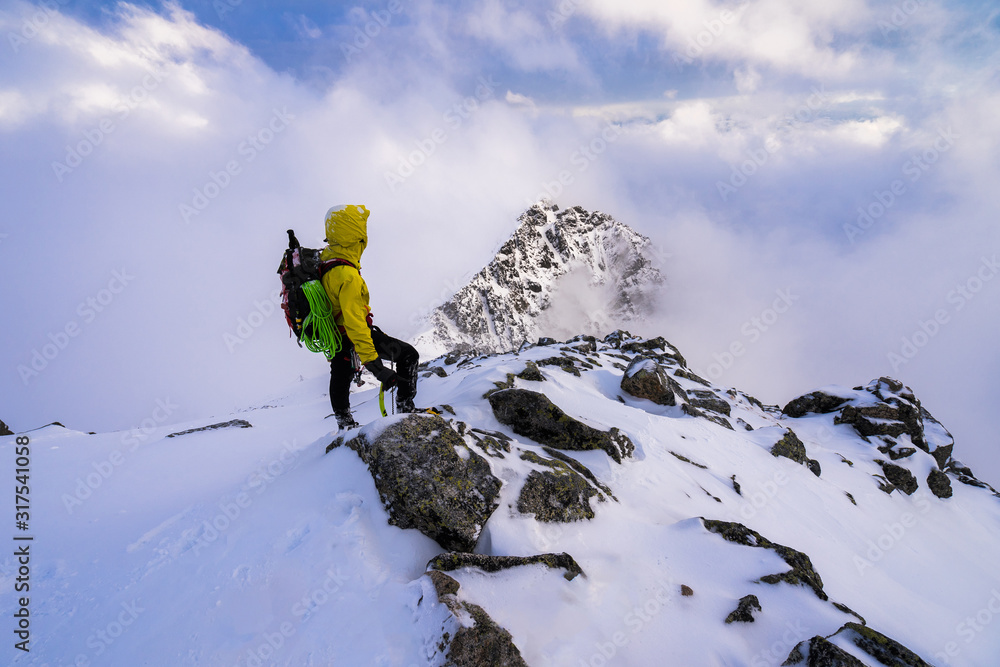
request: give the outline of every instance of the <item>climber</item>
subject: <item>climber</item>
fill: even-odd
[[[368,243],[367,224],[370,211],[363,205],[334,206],[325,214],[326,246],[322,251],[321,260],[343,259],[350,263],[335,265],[323,275],[322,283],[332,303],[337,325],[344,336],[342,348],[331,360],[330,399],[334,414],[341,429],[347,429],[359,426],[352,416],[350,405],[350,381],[362,366],[373,374],[385,390],[396,387],[396,413],[416,412],[413,401],[416,391],[419,356],[415,348],[409,344],[389,336],[373,325],[367,285],[360,274],[360,258]],[[398,373],[383,365],[382,358],[396,363]]]

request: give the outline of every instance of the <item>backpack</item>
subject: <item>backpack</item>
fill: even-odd
[[[342,347],[342,336],[336,324],[332,305],[321,283],[322,276],[330,269],[338,265],[355,266],[345,259],[334,259],[323,262],[320,258],[321,250],[302,248],[293,231],[288,229],[289,247],[285,251],[277,272],[281,280],[281,307],[285,314],[288,325],[298,344],[313,352],[321,352],[330,360]]]

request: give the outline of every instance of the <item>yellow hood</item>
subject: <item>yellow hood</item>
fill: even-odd
[[[326,240],[328,244],[323,250],[321,260],[325,261],[329,259],[338,258],[346,259],[358,266],[362,255],[367,245],[367,222],[370,212],[364,205],[344,205],[332,207],[327,213],[325,218]]]

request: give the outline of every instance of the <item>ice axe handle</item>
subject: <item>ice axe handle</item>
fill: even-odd
[[[289,249],[295,249],[300,247],[300,243],[295,236],[293,229],[289,229],[287,232],[289,239]]]

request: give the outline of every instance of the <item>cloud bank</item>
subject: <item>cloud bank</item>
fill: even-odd
[[[398,336],[416,332],[418,319],[486,263],[528,205],[539,197],[609,213],[654,239],[667,283],[647,333],[667,336],[705,376],[778,404],[825,384],[859,385],[886,373],[905,381],[958,438],[958,455],[990,481],[1000,480],[1000,462],[988,416],[1000,369],[993,341],[998,324],[996,149],[1000,139],[997,12],[984,4],[887,3],[696,2],[677,7],[651,2],[456,3],[400,0],[335,11],[307,4],[275,21],[245,2],[222,14],[206,4],[116,5],[95,19],[58,4],[7,3],[0,12],[0,164],[5,211],[0,228],[0,270],[4,286],[0,418],[22,431],[57,419],[79,430],[129,429],[169,399],[177,421],[259,404],[297,380],[326,372],[321,358],[295,348],[275,303],[277,262],[289,227],[307,244],[320,244],[323,214],[334,202],[364,202],[373,212],[364,267],[378,324]]]

